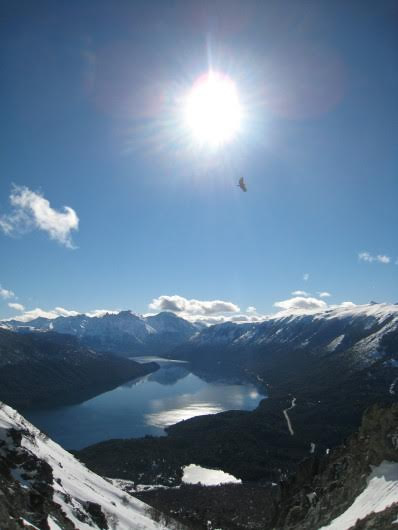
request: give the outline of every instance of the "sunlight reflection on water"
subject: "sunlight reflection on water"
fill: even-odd
[[[153,412],[145,414],[145,420],[147,424],[154,427],[163,428],[178,422],[197,416],[209,414],[215,414],[227,410],[244,408],[245,400],[259,400],[259,395],[257,391],[253,389],[248,391],[247,387],[240,385],[231,385],[220,383],[213,383],[213,384],[203,387],[194,392],[186,392],[180,395],[167,396],[162,399],[152,399],[149,404]]]
[[[148,425],[160,428],[164,428],[171,425],[196,416],[211,414],[215,414],[223,411],[223,409],[208,403],[196,403],[181,409],[180,408],[176,409],[166,410],[156,413],[146,414],[145,419]]]

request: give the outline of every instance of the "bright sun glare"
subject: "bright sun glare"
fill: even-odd
[[[198,79],[194,85],[186,100],[184,111],[184,117],[185,123],[190,130],[197,142],[202,145],[206,145],[212,148],[217,148],[234,138],[238,132],[240,128],[242,117],[242,110],[235,84],[231,79],[224,75],[214,72],[209,72]]]

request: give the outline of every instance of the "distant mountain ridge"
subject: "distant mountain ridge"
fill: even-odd
[[[16,320],[1,321],[2,326],[11,330],[20,332],[37,331],[50,331],[63,334],[68,334],[77,337],[82,344],[100,351],[115,353],[122,355],[162,354],[192,337],[199,329],[196,325],[170,312],[163,312],[156,315],[144,317],[127,310],[116,313],[107,313],[101,316],[90,317],[84,314],[73,316],[60,316],[54,319],[40,317],[28,322],[23,322]]]
[[[191,337],[187,343],[173,351],[177,356],[194,362],[225,363],[246,363],[251,359],[267,363],[273,356],[291,351],[309,353],[327,358],[342,356],[352,364],[372,364],[376,361],[391,354],[398,354],[398,304],[378,304],[372,303],[359,306],[345,306],[309,314],[282,314],[270,316],[262,322],[237,324],[232,322],[228,322],[209,327]]]
[[[214,360],[213,348],[220,352],[226,350],[253,351],[272,352],[289,349],[326,354],[338,354],[347,350],[353,362],[372,362],[381,355],[386,344],[398,341],[398,304],[371,303],[357,306],[345,305],[313,313],[279,313],[266,317],[262,322],[244,323],[227,322],[206,327],[202,325],[190,322],[168,311],[145,317],[128,310],[91,317],[84,314],[66,317],[62,316],[52,319],[40,317],[29,322],[22,322],[15,320],[1,321],[0,325],[16,332],[41,331],[49,331],[72,335],[78,338],[81,344],[104,352],[116,353],[120,355],[168,354],[173,353],[195,362],[198,352],[205,353],[204,359]]]
[[[0,321],[0,326],[15,331],[49,331],[76,336],[86,345],[96,347],[102,346],[103,351],[114,351],[124,347],[133,352],[143,353],[159,346],[162,352],[187,341],[193,346],[206,345],[227,345],[231,346],[290,345],[301,348],[326,348],[330,351],[340,351],[355,344],[363,351],[374,350],[382,336],[397,329],[398,325],[398,305],[372,302],[362,305],[344,305],[312,313],[292,313],[282,312],[266,317],[261,322],[245,323],[227,322],[206,327],[199,323],[194,323],[167,311],[148,316],[143,316],[128,310],[96,316],[81,314],[74,316],[60,316],[54,319],[39,317],[27,322],[12,319]]]

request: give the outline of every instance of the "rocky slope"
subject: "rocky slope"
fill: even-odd
[[[65,317],[61,316],[54,319],[38,318],[25,323],[15,320],[2,321],[1,324],[11,330],[22,332],[33,331],[49,331],[76,336],[82,344],[100,351],[116,353],[120,355],[131,355],[154,354],[158,355],[167,351],[190,338],[199,329],[195,325],[169,312],[160,313],[156,315],[144,317],[129,311],[122,311],[116,314],[107,313],[101,316],[90,317],[84,314]]]
[[[156,363],[141,364],[110,354],[98,353],[79,344],[76,338],[51,332],[41,332],[22,334],[0,329],[0,398],[15,407],[22,408],[38,406],[49,406],[79,402],[112,388],[124,382],[144,375],[159,368]]]
[[[398,403],[388,408],[373,406],[365,414],[359,431],[350,437],[345,444],[333,450],[321,459],[314,457],[302,463],[295,477],[282,485],[282,495],[279,507],[279,514],[274,528],[278,530],[311,530],[318,528],[333,530],[360,529],[384,530],[395,527],[398,514]]]
[[[156,530],[177,528],[170,519],[166,524],[155,522],[154,518],[162,519],[161,515],[142,502],[126,494],[109,482],[88,470],[72,456],[34,427],[14,410],[0,402],[0,528],[10,530],[29,528],[40,530],[94,530]]]

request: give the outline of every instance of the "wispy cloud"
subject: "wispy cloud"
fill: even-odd
[[[356,307],[356,304],[352,303],[354,302],[349,301],[345,301],[340,304],[340,307],[347,308],[351,308]]]
[[[18,303],[8,303],[8,306],[12,309],[22,312],[25,311],[25,307],[22,304]]]
[[[0,284],[0,298],[7,299],[15,297],[15,293],[13,291],[3,288]]]
[[[71,310],[66,309],[61,307],[57,307],[48,311],[40,308],[36,308],[25,312],[21,315],[15,317],[15,321],[16,320],[23,322],[28,322],[37,318],[41,317],[45,318],[52,319],[56,318],[60,316],[75,316],[79,314],[79,312]]]
[[[307,297],[312,295],[311,294],[305,291],[301,290],[296,290],[291,293],[294,296],[303,296]]]
[[[320,298],[330,297],[331,295],[332,294],[326,291],[322,291],[317,293]]]
[[[240,308],[235,303],[219,300],[204,301],[193,299],[187,299],[178,295],[163,295],[153,299],[149,306],[150,309],[156,311],[171,311],[177,313],[182,313],[188,315],[206,315],[206,316],[224,313],[230,313],[239,312]]]
[[[101,317],[107,314],[116,314],[120,312],[120,310],[99,309],[98,309],[94,310],[93,310],[86,313],[85,314],[90,317]]]
[[[8,306],[16,310],[23,312],[23,314],[4,320],[16,320],[22,322],[28,322],[40,317],[50,319],[54,319],[58,317],[65,317],[81,315],[82,312],[79,311],[66,309],[62,307],[56,307],[53,309],[45,310],[41,308],[37,308],[25,311],[25,307],[21,304],[15,303],[9,303]],[[117,314],[120,310],[98,309],[84,313],[87,317],[101,317],[107,314]]]
[[[192,322],[198,323],[206,325],[212,325],[219,324],[227,322],[242,323],[249,323],[260,322],[267,318],[265,315],[253,314],[245,314],[240,313],[236,314],[228,314],[212,316],[202,316],[200,315],[196,316],[182,315],[178,315]]]
[[[303,275],[303,279],[304,281],[308,281],[310,276],[310,274],[308,273],[304,273]]]
[[[67,206],[63,206],[63,211],[58,211],[52,208],[49,201],[39,193],[35,192],[24,186],[13,186],[9,199],[14,211],[0,217],[0,229],[7,235],[25,233],[34,229],[38,229],[47,233],[51,239],[55,240],[69,248],[75,248],[72,241],[71,232],[78,229],[79,221],[77,214],[73,209]]]
[[[297,296],[286,300],[275,302],[274,306],[284,311],[290,312],[294,312],[298,311],[305,312],[319,311],[323,310],[327,308],[327,304],[322,300],[316,298],[310,297],[301,297]]]
[[[365,251],[358,253],[358,260],[370,263],[377,262],[384,264],[389,264],[391,260],[390,256],[380,254],[376,255],[373,255],[366,251]]]

